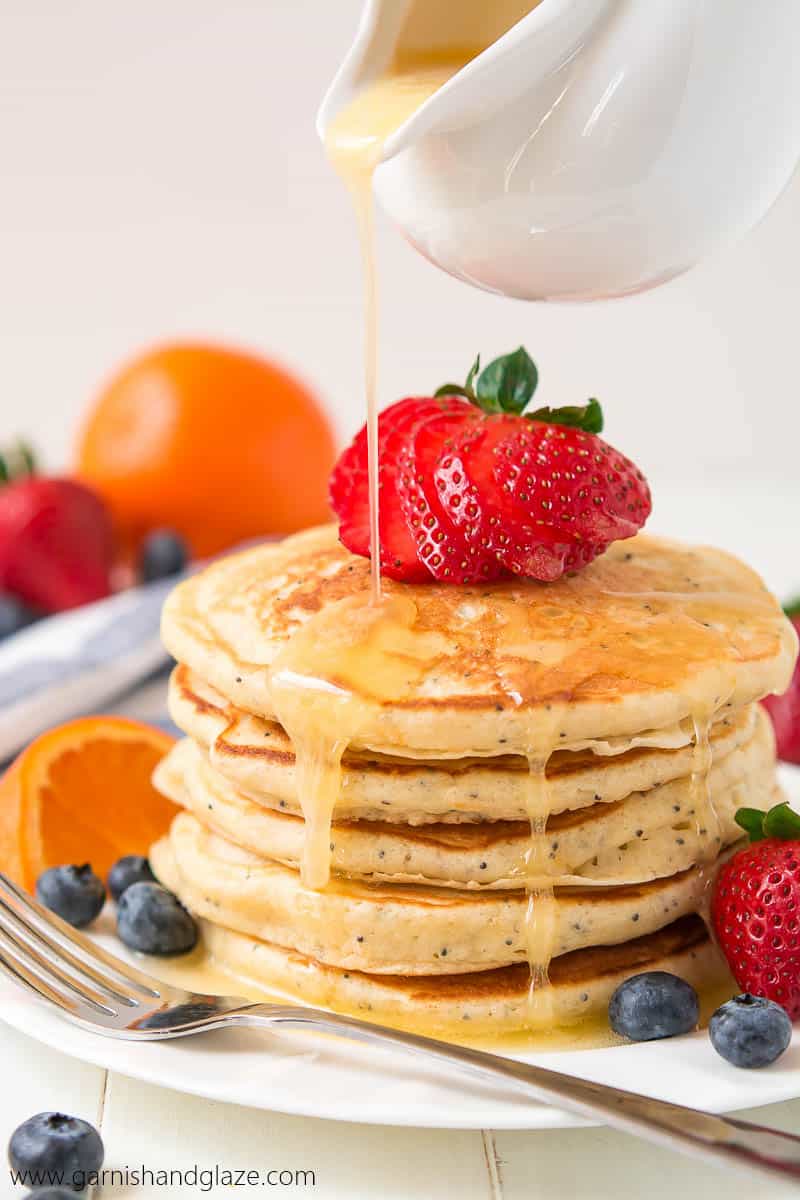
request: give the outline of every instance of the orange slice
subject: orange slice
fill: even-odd
[[[31,891],[41,871],[55,865],[90,862],[95,872],[104,879],[111,864],[124,854],[147,854],[152,843],[166,831],[177,809],[155,790],[150,779],[155,766],[172,745],[174,739],[156,728],[118,717],[91,717],[68,722],[40,736],[19,755],[0,780],[0,869]]]

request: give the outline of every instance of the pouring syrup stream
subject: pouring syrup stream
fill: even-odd
[[[378,299],[373,186],[374,174],[382,158],[386,141],[402,124],[462,66],[465,59],[461,56],[434,63],[409,63],[366,86],[335,118],[326,135],[326,152],[350,192],[355,212],[363,265],[364,315],[364,388],[367,418],[371,573],[371,594],[373,605],[381,599],[380,560],[380,523],[377,380],[378,338]]]

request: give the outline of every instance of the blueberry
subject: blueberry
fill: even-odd
[[[60,1187],[49,1187],[42,1189],[37,1189],[36,1191],[27,1193],[23,1200],[75,1200],[75,1191],[72,1189],[67,1189]]]
[[[120,898],[118,908],[117,930],[122,941],[132,949],[155,955],[174,955],[187,952],[193,948],[197,939],[197,929],[192,917],[173,894],[157,883],[137,882],[128,887]]]
[[[734,998],[718,1008],[711,1018],[709,1025],[710,1041],[719,1055],[735,1066],[743,1068],[759,1068],[769,1065],[782,1055],[789,1045],[792,1037],[792,1023],[786,1011],[774,1001],[745,993]]]
[[[96,1129],[85,1121],[56,1112],[44,1112],[31,1117],[15,1130],[9,1142],[8,1156],[11,1167],[30,1182],[58,1178],[62,1179],[62,1188],[52,1189],[54,1196],[66,1195],[84,1190],[90,1176],[100,1170],[104,1157],[103,1141]],[[48,1194],[34,1192],[35,1197]]]
[[[114,900],[118,901],[123,892],[130,886],[138,882],[155,882],[155,877],[146,857],[139,855],[129,855],[121,858],[111,867],[107,879],[107,883],[109,891]]]
[[[16,597],[4,592],[0,592],[0,641],[22,629],[37,619],[37,614]]]
[[[36,895],[41,903],[76,928],[82,928],[90,924],[100,913],[105,901],[105,891],[103,883],[93,872],[89,863],[80,866],[68,865],[50,868],[40,875],[36,884]]]
[[[142,547],[140,565],[142,582],[150,582],[177,574],[184,570],[188,559],[186,543],[176,532],[167,529],[153,531],[147,536]]]
[[[694,988],[681,978],[666,972],[652,971],[635,975],[618,986],[609,1003],[609,1021],[615,1032],[634,1041],[654,1040],[689,1032],[696,1027],[699,1017],[699,1002]]]

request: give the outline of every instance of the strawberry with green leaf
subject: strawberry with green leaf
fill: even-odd
[[[47,613],[61,611],[102,598],[111,591],[110,576],[114,555],[114,541],[111,521],[105,505],[95,493],[78,481],[38,475],[32,453],[26,443],[20,442],[0,452],[0,588],[8,633],[22,625],[22,609],[15,615],[21,601],[26,612]],[[4,623],[0,613],[0,633]]]
[[[538,371],[523,347],[493,361],[482,372],[476,358],[464,385],[446,384],[431,397],[403,399],[382,413],[379,420],[380,540],[381,568],[387,576],[407,582],[437,581],[461,584],[487,582],[515,575],[549,581],[587,565],[613,541],[635,535],[650,514],[651,500],[646,480],[633,463],[598,436],[604,426],[600,403],[591,399],[585,406],[525,411],[538,385]],[[369,556],[366,431],[362,430],[340,458],[331,477],[331,503],[340,520],[340,541],[354,553]]]
[[[750,844],[733,855],[719,870],[712,895],[711,918],[717,940],[742,991],[778,1002],[794,1021],[800,1017],[800,817],[784,802],[765,812],[744,807],[736,813],[736,822],[749,834]]]

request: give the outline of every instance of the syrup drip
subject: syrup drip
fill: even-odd
[[[698,911],[710,929],[708,913],[713,875],[712,867],[722,846],[721,822],[715,807],[710,785],[710,773],[713,762],[713,754],[710,738],[710,731],[717,713],[722,705],[722,700],[718,699],[713,705],[695,707],[691,713],[694,736],[694,743],[690,791],[690,809],[694,811],[696,828],[700,848],[698,861],[700,888]],[[734,684],[732,679],[729,690],[729,695],[733,690]]]
[[[295,748],[297,791],[306,826],[301,874],[304,885],[315,889],[327,886],[330,875],[330,839],[333,811],[341,790],[341,759],[347,746],[358,741],[365,722],[365,701],[360,698],[377,687],[380,695],[400,700],[423,672],[425,664],[439,650],[439,635],[414,632],[416,606],[409,596],[395,594],[370,603],[369,596],[357,595],[326,607],[299,628],[278,654],[270,670],[269,688],[274,710]]]
[[[524,942],[530,977],[527,1001],[527,1028],[544,1030],[553,1024],[554,1003],[549,974],[557,933],[558,914],[552,872],[548,867],[547,823],[552,813],[552,796],[547,777],[547,765],[558,743],[557,727],[562,704],[551,704],[545,717],[538,708],[531,709],[530,725],[525,756],[528,763],[525,805],[530,828],[529,840],[524,856],[523,879],[527,897],[524,930]],[[530,627],[523,607],[500,603],[495,606],[496,627],[488,633],[487,642],[496,652],[496,661],[502,662],[508,650],[525,651],[530,645]],[[499,669],[496,682],[515,708],[525,711],[529,681],[517,673]]]
[[[713,722],[713,714],[696,710],[692,715],[694,742],[692,769],[690,783],[690,807],[694,811],[697,833],[701,849],[700,865],[704,865],[716,856],[720,840],[720,821],[714,805],[709,782],[709,774],[712,763],[712,752],[710,740],[710,729]]]
[[[548,973],[555,942],[557,926],[557,906],[552,882],[548,875],[546,859],[546,829],[552,806],[546,772],[547,762],[554,747],[549,746],[545,753],[529,752],[528,759],[529,766],[526,805],[530,826],[530,839],[525,855],[525,881],[527,893],[525,924],[526,955],[531,975],[528,996],[528,1024],[530,1028],[547,1028],[553,1023],[553,1000]]]

